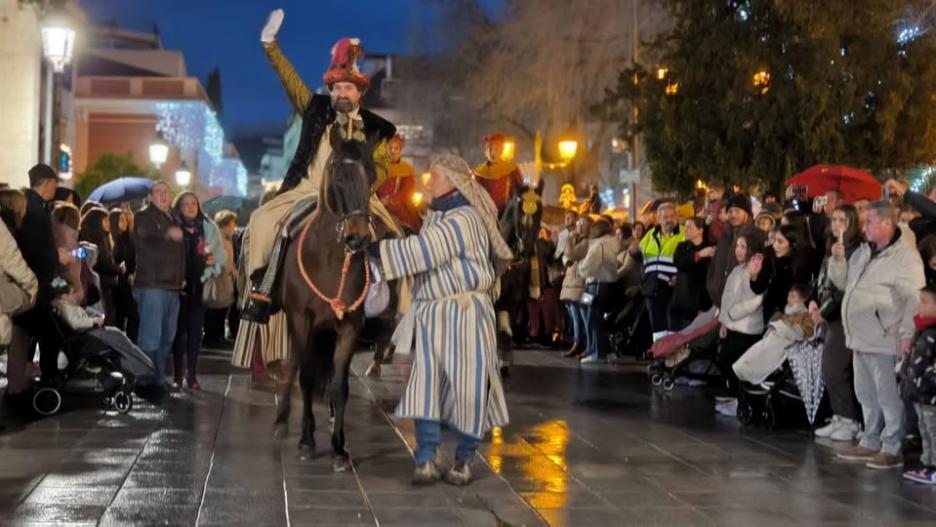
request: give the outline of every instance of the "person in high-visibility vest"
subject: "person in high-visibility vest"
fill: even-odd
[[[641,291],[646,300],[655,340],[670,332],[668,310],[673,291],[673,281],[677,271],[673,258],[678,244],[685,240],[685,233],[680,229],[677,221],[675,204],[665,201],[658,206],[656,212],[657,224],[645,234],[638,246],[636,239],[630,249],[632,255],[642,257],[644,272],[641,285]]]

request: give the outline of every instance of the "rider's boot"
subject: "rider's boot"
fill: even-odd
[[[268,323],[271,315],[275,312],[270,294],[262,285],[266,269],[260,269],[253,274],[250,278],[251,284],[251,289],[245,306],[241,313],[241,319],[249,321],[264,324]]]

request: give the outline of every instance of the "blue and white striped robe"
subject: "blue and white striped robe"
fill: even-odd
[[[497,360],[495,313],[491,296],[495,276],[489,254],[488,236],[479,214],[470,206],[459,206],[446,211],[431,210],[419,234],[402,239],[382,241],[379,246],[384,275],[389,280],[407,276],[414,276],[412,304],[393,336],[398,352],[406,353],[415,347],[411,375],[396,412],[397,417],[441,421],[464,433],[481,439],[492,426],[502,426],[508,424],[508,414]]]

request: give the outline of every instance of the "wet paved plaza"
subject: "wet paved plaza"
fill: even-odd
[[[357,355],[346,430],[355,469],[351,473],[331,474],[325,407],[317,409],[319,458],[302,462],[295,457],[297,436],[276,443],[270,435],[275,403],[272,394],[249,389],[247,374],[228,370],[223,356],[208,356],[202,392],[177,394],[156,405],[140,400],[128,416],[111,415],[92,405],[25,425],[8,424],[0,436],[0,525],[198,525],[203,526],[408,525],[528,526],[539,525],[758,525],[936,525],[936,489],[900,481],[897,471],[879,472],[835,461],[832,443],[816,443],[808,433],[741,429],[733,419],[715,418],[708,396],[684,387],[669,395],[654,393],[637,366],[602,366],[583,370],[554,352],[520,351],[508,395],[512,424],[482,446],[483,458],[474,464],[475,482],[467,488],[410,486],[412,423],[389,418],[408,371],[408,357],[386,367],[380,380],[361,377],[370,355]],[[298,429],[298,405],[294,405],[292,433]],[[454,444],[447,441],[445,455],[450,458]]]

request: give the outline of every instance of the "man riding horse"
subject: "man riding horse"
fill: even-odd
[[[283,221],[300,199],[318,194],[324,171],[332,150],[328,134],[334,126],[347,127],[352,137],[365,142],[377,165],[378,187],[386,176],[389,163],[387,142],[396,132],[394,125],[379,116],[360,107],[361,100],[370,83],[369,78],[357,69],[357,61],[364,53],[357,38],[342,38],[333,47],[330,67],[322,76],[331,96],[313,94],[281,51],[275,39],[284,18],[283,10],[278,9],[272,12],[261,34],[261,41],[268,59],[281,80],[294,109],[301,114],[303,121],[299,145],[276,198],[256,210],[250,217],[246,269],[251,282],[251,291],[242,318],[264,324],[272,313],[271,298],[284,246]],[[374,212],[386,220],[388,215],[377,200],[372,199]]]

